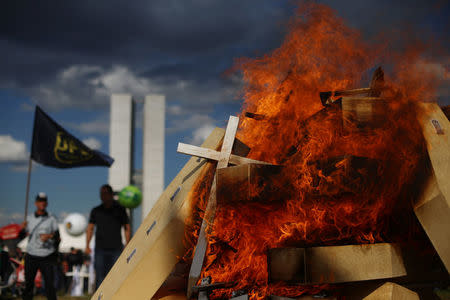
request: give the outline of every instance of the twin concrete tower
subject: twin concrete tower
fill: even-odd
[[[143,151],[142,176],[140,176],[140,171],[134,169],[134,146],[135,102],[130,94],[114,94],[111,96],[110,115],[110,138],[109,149],[110,156],[116,160],[109,169],[109,177],[108,181],[114,191],[119,191],[123,188],[131,184],[138,186],[142,191],[143,196],[142,205],[142,218],[143,220],[150,211],[162,192],[164,187],[164,154],[165,132],[165,96],[154,94],[146,96],[143,102],[143,122],[142,126],[143,136]]]

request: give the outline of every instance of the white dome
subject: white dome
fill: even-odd
[[[85,217],[82,215],[78,213],[70,213],[64,220],[64,226],[67,233],[72,236],[78,236],[84,233],[86,229],[87,225],[87,221]]]

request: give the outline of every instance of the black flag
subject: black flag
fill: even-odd
[[[69,168],[87,166],[105,166],[110,167],[114,160],[107,155],[95,150],[89,148],[76,138],[69,133],[52,119],[38,106],[36,106],[31,154],[31,158],[35,161],[44,165],[59,168]]]

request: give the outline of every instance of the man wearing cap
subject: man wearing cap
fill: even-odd
[[[22,227],[28,236],[28,242],[26,250],[25,263],[25,290],[23,296],[24,300],[32,299],[33,295],[34,281],[38,270],[40,270],[44,279],[47,298],[51,300],[57,299],[54,284],[54,278],[53,267],[57,261],[57,248],[56,244],[59,240],[59,234],[57,220],[53,215],[49,215],[46,210],[48,203],[46,193],[39,193],[36,198],[35,202],[36,210],[34,214],[27,217],[27,221],[22,223]]]

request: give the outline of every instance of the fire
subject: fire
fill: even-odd
[[[371,243],[395,240],[399,230],[393,230],[396,221],[408,219],[412,194],[407,191],[412,186],[424,152],[423,140],[417,120],[416,102],[433,97],[437,78],[417,71],[423,49],[417,44],[392,57],[385,54],[385,44],[371,45],[365,42],[357,31],[350,28],[327,6],[309,3],[300,5],[296,16],[291,20],[288,33],[282,45],[271,53],[259,58],[238,60],[237,66],[242,72],[246,84],[243,93],[244,102],[238,138],[252,148],[249,157],[285,167],[275,182],[283,192],[278,201],[224,204],[217,210],[214,223],[210,228],[209,245],[201,277],[211,276],[213,282],[236,282],[232,289],[217,290],[212,297],[231,297],[231,290],[246,289],[252,299],[261,299],[271,294],[294,297],[307,293],[318,293],[324,286],[290,286],[268,283],[267,252],[269,248]],[[335,106],[323,108],[319,96],[320,92],[364,87],[365,74],[370,74],[380,61],[381,56],[389,70],[382,96],[388,99],[382,123],[369,130],[358,130],[355,123],[344,129],[341,109]],[[193,232],[199,228],[214,170],[210,168],[208,178],[197,184],[195,197],[200,199],[188,231]],[[261,121],[244,117],[245,111],[265,116]],[[192,251],[197,236],[190,233],[187,238]]]

